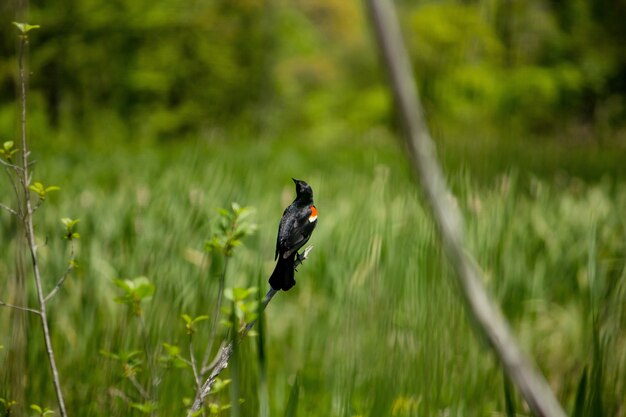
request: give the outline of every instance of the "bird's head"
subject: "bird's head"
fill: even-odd
[[[313,193],[312,189],[305,181],[299,180],[292,178],[296,186],[296,190],[297,196],[296,198],[304,198],[308,199],[313,200]]]

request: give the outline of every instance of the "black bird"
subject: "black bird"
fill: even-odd
[[[294,273],[295,269],[295,259],[297,252],[309,239],[317,223],[317,210],[314,205],[312,188],[304,181],[298,180],[292,178],[296,186],[296,198],[285,210],[281,219],[278,231],[275,256],[275,260],[278,259],[276,266],[269,280],[271,287],[275,290],[280,290],[287,291],[295,285]]]

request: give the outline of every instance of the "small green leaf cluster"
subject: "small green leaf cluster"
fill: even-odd
[[[2,148],[0,148],[0,156],[8,162],[11,163],[13,162],[13,155],[18,152],[18,149],[14,148],[14,142],[12,141],[5,141],[3,144]]]
[[[12,408],[18,403],[14,400],[9,400],[4,398],[0,398],[0,415],[5,416],[10,416],[12,413]]]
[[[205,242],[205,251],[212,253],[220,253],[227,257],[232,256],[234,249],[242,244],[242,239],[247,236],[252,234],[256,228],[256,224],[250,222],[249,217],[253,213],[253,209],[249,207],[242,207],[236,203],[232,203],[230,211],[223,208],[219,210],[219,216],[217,224],[218,231],[214,233],[210,239]]]
[[[224,291],[224,296],[227,300],[231,301],[231,305],[226,305],[222,307],[222,313],[227,317],[222,319],[221,323],[227,327],[232,327],[233,324],[230,318],[232,314],[232,305],[235,309],[234,313],[239,322],[235,324],[239,327],[256,319],[258,314],[258,301],[255,295],[258,291],[257,287],[242,288],[236,287],[234,288],[226,288]],[[252,299],[249,298],[253,295]]]
[[[37,413],[37,416],[45,417],[54,414],[54,411],[53,411],[46,407],[47,408],[42,408],[42,407],[36,404],[31,404],[30,407],[33,410]]]
[[[23,36],[24,35],[26,34],[31,30],[40,28],[40,25],[31,25],[27,23],[13,22],[12,22],[14,26],[16,26]]]
[[[194,328],[195,323],[206,320],[210,317],[207,315],[202,315],[195,318],[193,318],[190,316],[186,314],[182,314],[181,316],[185,323],[186,330],[188,335],[192,335],[195,331],[195,326]]]
[[[64,224],[65,228],[64,238],[68,240],[79,239],[80,237],[79,233],[75,232],[75,228],[76,224],[80,222],[80,219],[62,218],[61,221]]]
[[[137,317],[142,316],[143,311],[141,307],[142,301],[150,299],[155,291],[155,285],[151,283],[149,279],[143,276],[131,280],[127,279],[116,279],[112,282],[123,291],[123,295],[118,297],[114,298],[115,302],[126,305],[130,308],[131,312]]]
[[[60,187],[56,186],[44,186],[43,183],[39,182],[35,182],[29,186],[29,189],[34,192],[38,194],[40,201],[44,201],[46,197],[46,196],[49,192],[54,191],[60,190]]]

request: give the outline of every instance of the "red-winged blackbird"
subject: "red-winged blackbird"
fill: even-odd
[[[309,239],[317,223],[317,211],[313,201],[313,192],[311,188],[305,181],[297,180],[292,178],[296,186],[296,198],[285,210],[279,225],[276,247],[275,260],[278,259],[276,266],[269,280],[271,287],[275,290],[282,290],[287,291],[295,285],[294,273],[295,267],[295,259],[297,252]]]

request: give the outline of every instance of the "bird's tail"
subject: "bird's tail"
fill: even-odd
[[[269,280],[269,283],[274,290],[281,290],[286,291],[293,287],[296,284],[294,276],[295,264],[295,254],[285,259],[279,257],[277,264]]]

